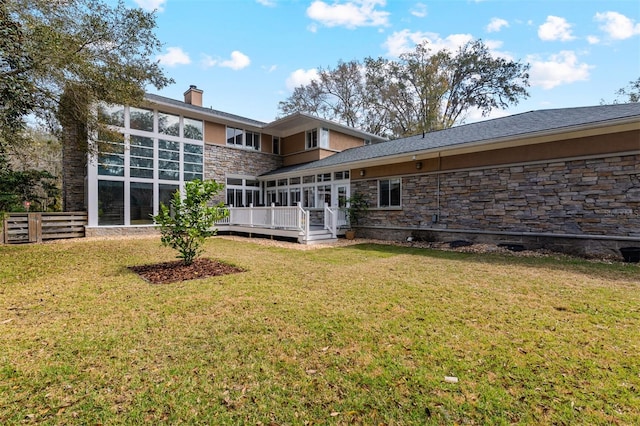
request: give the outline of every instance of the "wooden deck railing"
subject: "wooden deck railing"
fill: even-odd
[[[7,213],[3,221],[2,236],[2,240],[5,244],[16,243],[28,243],[41,242],[46,240],[85,237],[85,227],[87,223],[87,212],[39,212],[37,213]]]

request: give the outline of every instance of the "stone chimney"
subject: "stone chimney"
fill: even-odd
[[[184,102],[191,105],[198,106],[202,107],[202,99],[203,91],[197,88],[196,85],[190,85],[189,89],[184,93]]]

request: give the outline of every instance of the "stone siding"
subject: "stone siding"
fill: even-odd
[[[85,179],[87,172],[87,153],[86,132],[84,126],[67,118],[63,120],[62,149],[62,195],[63,211],[83,211],[87,210],[85,196]]]
[[[275,155],[249,150],[235,148],[211,144],[205,144],[204,157],[204,161],[205,179],[213,179],[217,182],[225,184],[226,173],[237,175],[257,176],[282,167],[282,157]],[[222,192],[216,202],[224,201],[226,195]]]
[[[363,222],[375,232],[389,228],[398,230],[397,236],[411,235],[411,230],[427,229],[451,233],[467,231],[498,235],[537,234],[541,237],[554,236],[593,237],[614,240],[618,237],[628,241],[640,240],[640,154],[605,158],[549,162],[545,163],[449,172],[435,174],[408,176],[402,177],[402,209],[371,209]],[[358,191],[369,195],[371,205],[376,206],[377,180],[352,182],[352,192]],[[440,189],[438,208],[438,184]]]

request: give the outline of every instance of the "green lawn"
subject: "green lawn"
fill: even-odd
[[[491,254],[466,254],[380,245],[360,245],[303,251],[214,238],[207,241],[205,256],[246,268],[244,273],[166,285],[151,285],[138,278],[127,266],[173,260],[174,253],[154,239],[67,242],[41,245],[0,246],[0,424],[34,423],[65,424],[163,423],[316,425],[321,424],[407,425],[412,424],[640,424],[640,269],[637,265],[596,263],[567,258],[525,258]],[[457,383],[445,382],[445,375],[459,378]]]

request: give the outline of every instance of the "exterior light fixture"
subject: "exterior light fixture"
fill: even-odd
[[[366,170],[362,169],[360,171],[360,176],[365,176],[365,171]]]
[[[415,165],[418,170],[422,168],[422,162],[418,161]]]

